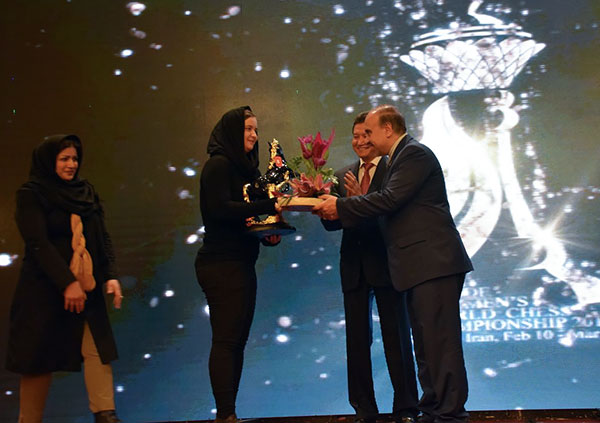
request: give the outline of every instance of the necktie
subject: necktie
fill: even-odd
[[[373,163],[368,163],[364,162],[363,165],[364,172],[360,185],[362,193],[365,194],[368,192],[369,187],[371,179],[371,177],[369,171],[374,165]]]

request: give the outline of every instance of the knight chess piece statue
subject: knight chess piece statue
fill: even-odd
[[[266,173],[258,178],[251,184],[246,184],[243,189],[244,201],[249,202],[276,197],[276,193],[284,193],[293,191],[289,182],[295,175],[294,171],[287,165],[281,146],[277,140],[273,139],[269,144],[270,158],[268,167]],[[261,238],[266,236],[275,235],[289,235],[297,230],[286,222],[280,214],[275,215],[268,215],[262,219],[260,216],[251,217],[246,219],[246,225],[249,232]]]

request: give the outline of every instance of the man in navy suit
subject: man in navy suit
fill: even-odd
[[[314,209],[315,213],[328,220],[339,219],[344,228],[356,226],[362,219],[381,216],[392,283],[397,290],[406,293],[420,384],[423,392],[417,407],[422,413],[419,421],[440,423],[465,421],[469,418],[464,406],[467,399],[468,387],[462,347],[459,301],[466,273],[473,269],[450,212],[442,169],[433,152],[406,133],[404,118],[395,107],[384,105],[370,111],[365,121],[367,135],[380,153],[389,155],[388,172],[379,191],[360,196],[342,198],[323,196],[325,201]]]
[[[343,230],[340,254],[340,271],[344,303],[346,326],[347,369],[349,402],[356,412],[356,422],[374,423],[379,413],[374,393],[371,360],[372,328],[372,310],[373,296],[376,299],[387,366],[394,390],[392,415],[395,421],[401,423],[410,423],[416,419],[418,395],[405,293],[394,290],[390,278],[384,241],[376,218],[369,218],[361,221],[357,226]],[[340,182],[334,192],[342,198],[378,191],[386,173],[387,157],[381,157],[367,136],[364,122],[367,112],[363,112],[356,117],[352,130],[352,146],[359,160],[337,171],[336,176]],[[329,231],[343,229],[339,221],[322,220],[323,225]]]

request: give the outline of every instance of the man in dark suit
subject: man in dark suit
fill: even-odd
[[[325,201],[313,210],[324,219],[339,219],[344,228],[356,226],[362,219],[381,216],[392,283],[397,290],[406,292],[419,378],[423,394],[417,407],[423,414],[419,420],[426,422],[463,422],[469,417],[464,407],[467,397],[468,389],[462,349],[459,301],[466,273],[473,269],[450,212],[442,169],[433,152],[406,133],[404,118],[393,106],[380,106],[370,111],[365,121],[367,135],[380,153],[389,155],[388,171],[380,190],[366,195],[342,198],[323,196]]]
[[[405,294],[395,290],[391,284],[384,241],[376,218],[362,220],[356,227],[344,228],[340,252],[340,271],[344,303],[346,326],[347,369],[349,402],[356,412],[356,422],[375,423],[378,412],[373,386],[371,359],[372,329],[372,303],[375,296],[379,315],[385,356],[394,391],[392,416],[397,423],[413,423],[417,413],[416,405],[418,398],[416,379]],[[387,157],[381,157],[366,135],[364,122],[367,112],[363,112],[356,117],[352,130],[352,147],[359,158],[356,162],[337,171],[336,176],[340,182],[335,191],[338,196],[345,197],[378,191],[386,173]],[[342,229],[339,219],[335,221],[321,220],[328,231]]]

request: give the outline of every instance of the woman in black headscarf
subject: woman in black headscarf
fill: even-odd
[[[117,351],[106,309],[102,288],[106,284],[106,292],[114,295],[113,305],[120,309],[122,297],[120,285],[116,275],[112,245],[104,224],[103,211],[93,185],[78,176],[82,158],[82,143],[76,135],[56,135],[45,139],[33,152],[32,163],[29,179],[17,192],[16,223],[25,242],[25,252],[18,284],[14,296],[10,314],[10,331],[6,365],[7,369],[21,374],[19,423],[41,422],[45,403],[53,371],[80,371],[82,359],[84,364],[84,376],[91,410],[97,423],[113,423],[120,422],[115,413],[113,382],[110,361],[117,359]]]
[[[205,230],[204,242],[198,253],[195,265],[198,281],[206,296],[209,307],[212,332],[212,344],[209,362],[209,372],[217,409],[216,423],[232,423],[238,421],[235,412],[235,402],[242,370],[244,350],[255,310],[257,282],[254,266],[259,252],[259,239],[246,231],[245,219],[262,214],[274,214],[281,210],[273,198],[250,203],[243,201],[243,186],[254,181],[259,175],[257,120],[249,106],[232,109],[224,114],[212,131],[207,150],[210,156],[201,173],[200,192],[200,207]],[[271,236],[262,240],[263,245],[274,245],[280,242],[280,236]]]

